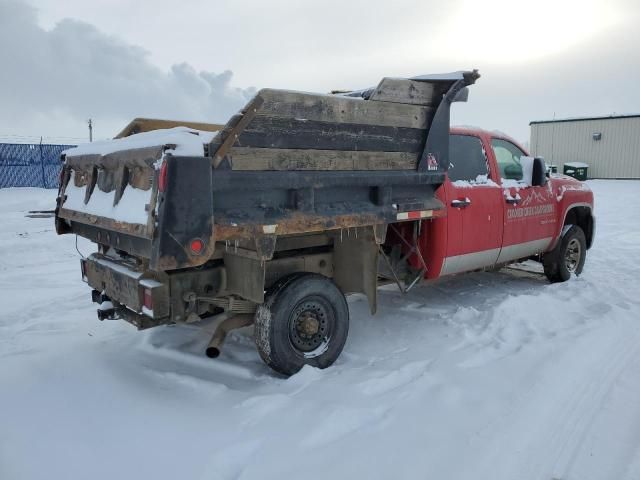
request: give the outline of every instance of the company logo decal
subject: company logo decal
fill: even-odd
[[[532,189],[524,199],[520,205],[521,207],[525,207],[533,203],[543,203],[546,201],[550,200],[550,198],[546,198],[540,193],[533,189]]]
[[[514,208],[507,211],[507,218],[510,219],[519,218],[542,215],[552,214],[554,211],[554,204],[544,204],[542,205],[519,207]]]

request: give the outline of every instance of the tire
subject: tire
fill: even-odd
[[[566,281],[570,279],[572,274],[581,275],[586,258],[586,240],[584,232],[579,226],[571,225],[564,235],[561,238],[557,246],[550,252],[544,255],[543,260],[544,271],[549,281],[553,283]]]
[[[259,306],[255,314],[254,335],[258,352],[265,363],[275,371],[288,376],[298,372],[305,364],[320,368],[326,368],[333,364],[339,356],[346,341],[349,325],[349,313],[346,299],[332,280],[319,274],[297,273],[284,278],[276,283],[268,292],[265,303]]]

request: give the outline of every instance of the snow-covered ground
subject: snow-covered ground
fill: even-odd
[[[288,380],[276,377],[260,362],[248,330],[232,334],[220,359],[210,360],[203,355],[208,335],[190,327],[162,327],[139,333],[125,322],[98,322],[88,287],[81,282],[74,236],[55,236],[51,219],[24,218],[26,210],[52,208],[55,192],[32,189],[0,189],[0,479],[267,479],[271,478],[340,479],[589,479],[636,480],[640,478],[640,220],[640,181],[592,181],[598,221],[597,237],[581,278],[550,286],[541,276],[507,270],[466,275],[417,288],[405,297],[391,288],[381,291],[379,314],[371,318],[363,297],[350,297],[351,329],[345,351],[335,366],[323,371],[307,368]],[[91,245],[80,240],[79,249],[87,254]]]

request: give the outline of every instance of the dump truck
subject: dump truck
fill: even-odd
[[[405,293],[419,282],[448,274],[493,267],[526,258],[544,260],[549,279],[562,280],[580,272],[595,229],[592,194],[585,185],[562,179],[547,182],[542,159],[531,159],[518,145],[513,152],[513,164],[500,171],[490,139],[477,132],[451,134],[450,109],[454,101],[466,101],[469,87],[480,77],[477,70],[409,78],[383,78],[375,88],[329,94],[317,94],[264,88],[221,128],[195,128],[191,125],[155,130],[134,122],[114,140],[80,146],[65,152],[55,215],[58,234],[77,234],[96,243],[98,251],[81,260],[82,278],[90,285],[100,319],[122,319],[141,329],[170,324],[197,324],[205,319],[218,323],[205,354],[217,358],[229,330],[253,325],[255,344],[262,360],[274,370],[288,376],[306,365],[324,368],[334,363],[344,347],[350,323],[345,294],[365,294],[372,314],[376,311],[378,286],[394,282]],[[542,230],[525,221],[532,219],[545,226]],[[506,237],[514,239],[513,245],[502,244]],[[467,142],[475,137],[475,151]]]

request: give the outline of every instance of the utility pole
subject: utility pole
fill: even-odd
[[[92,133],[93,129],[92,120],[91,118],[88,119],[89,137],[89,141],[92,142]]]

